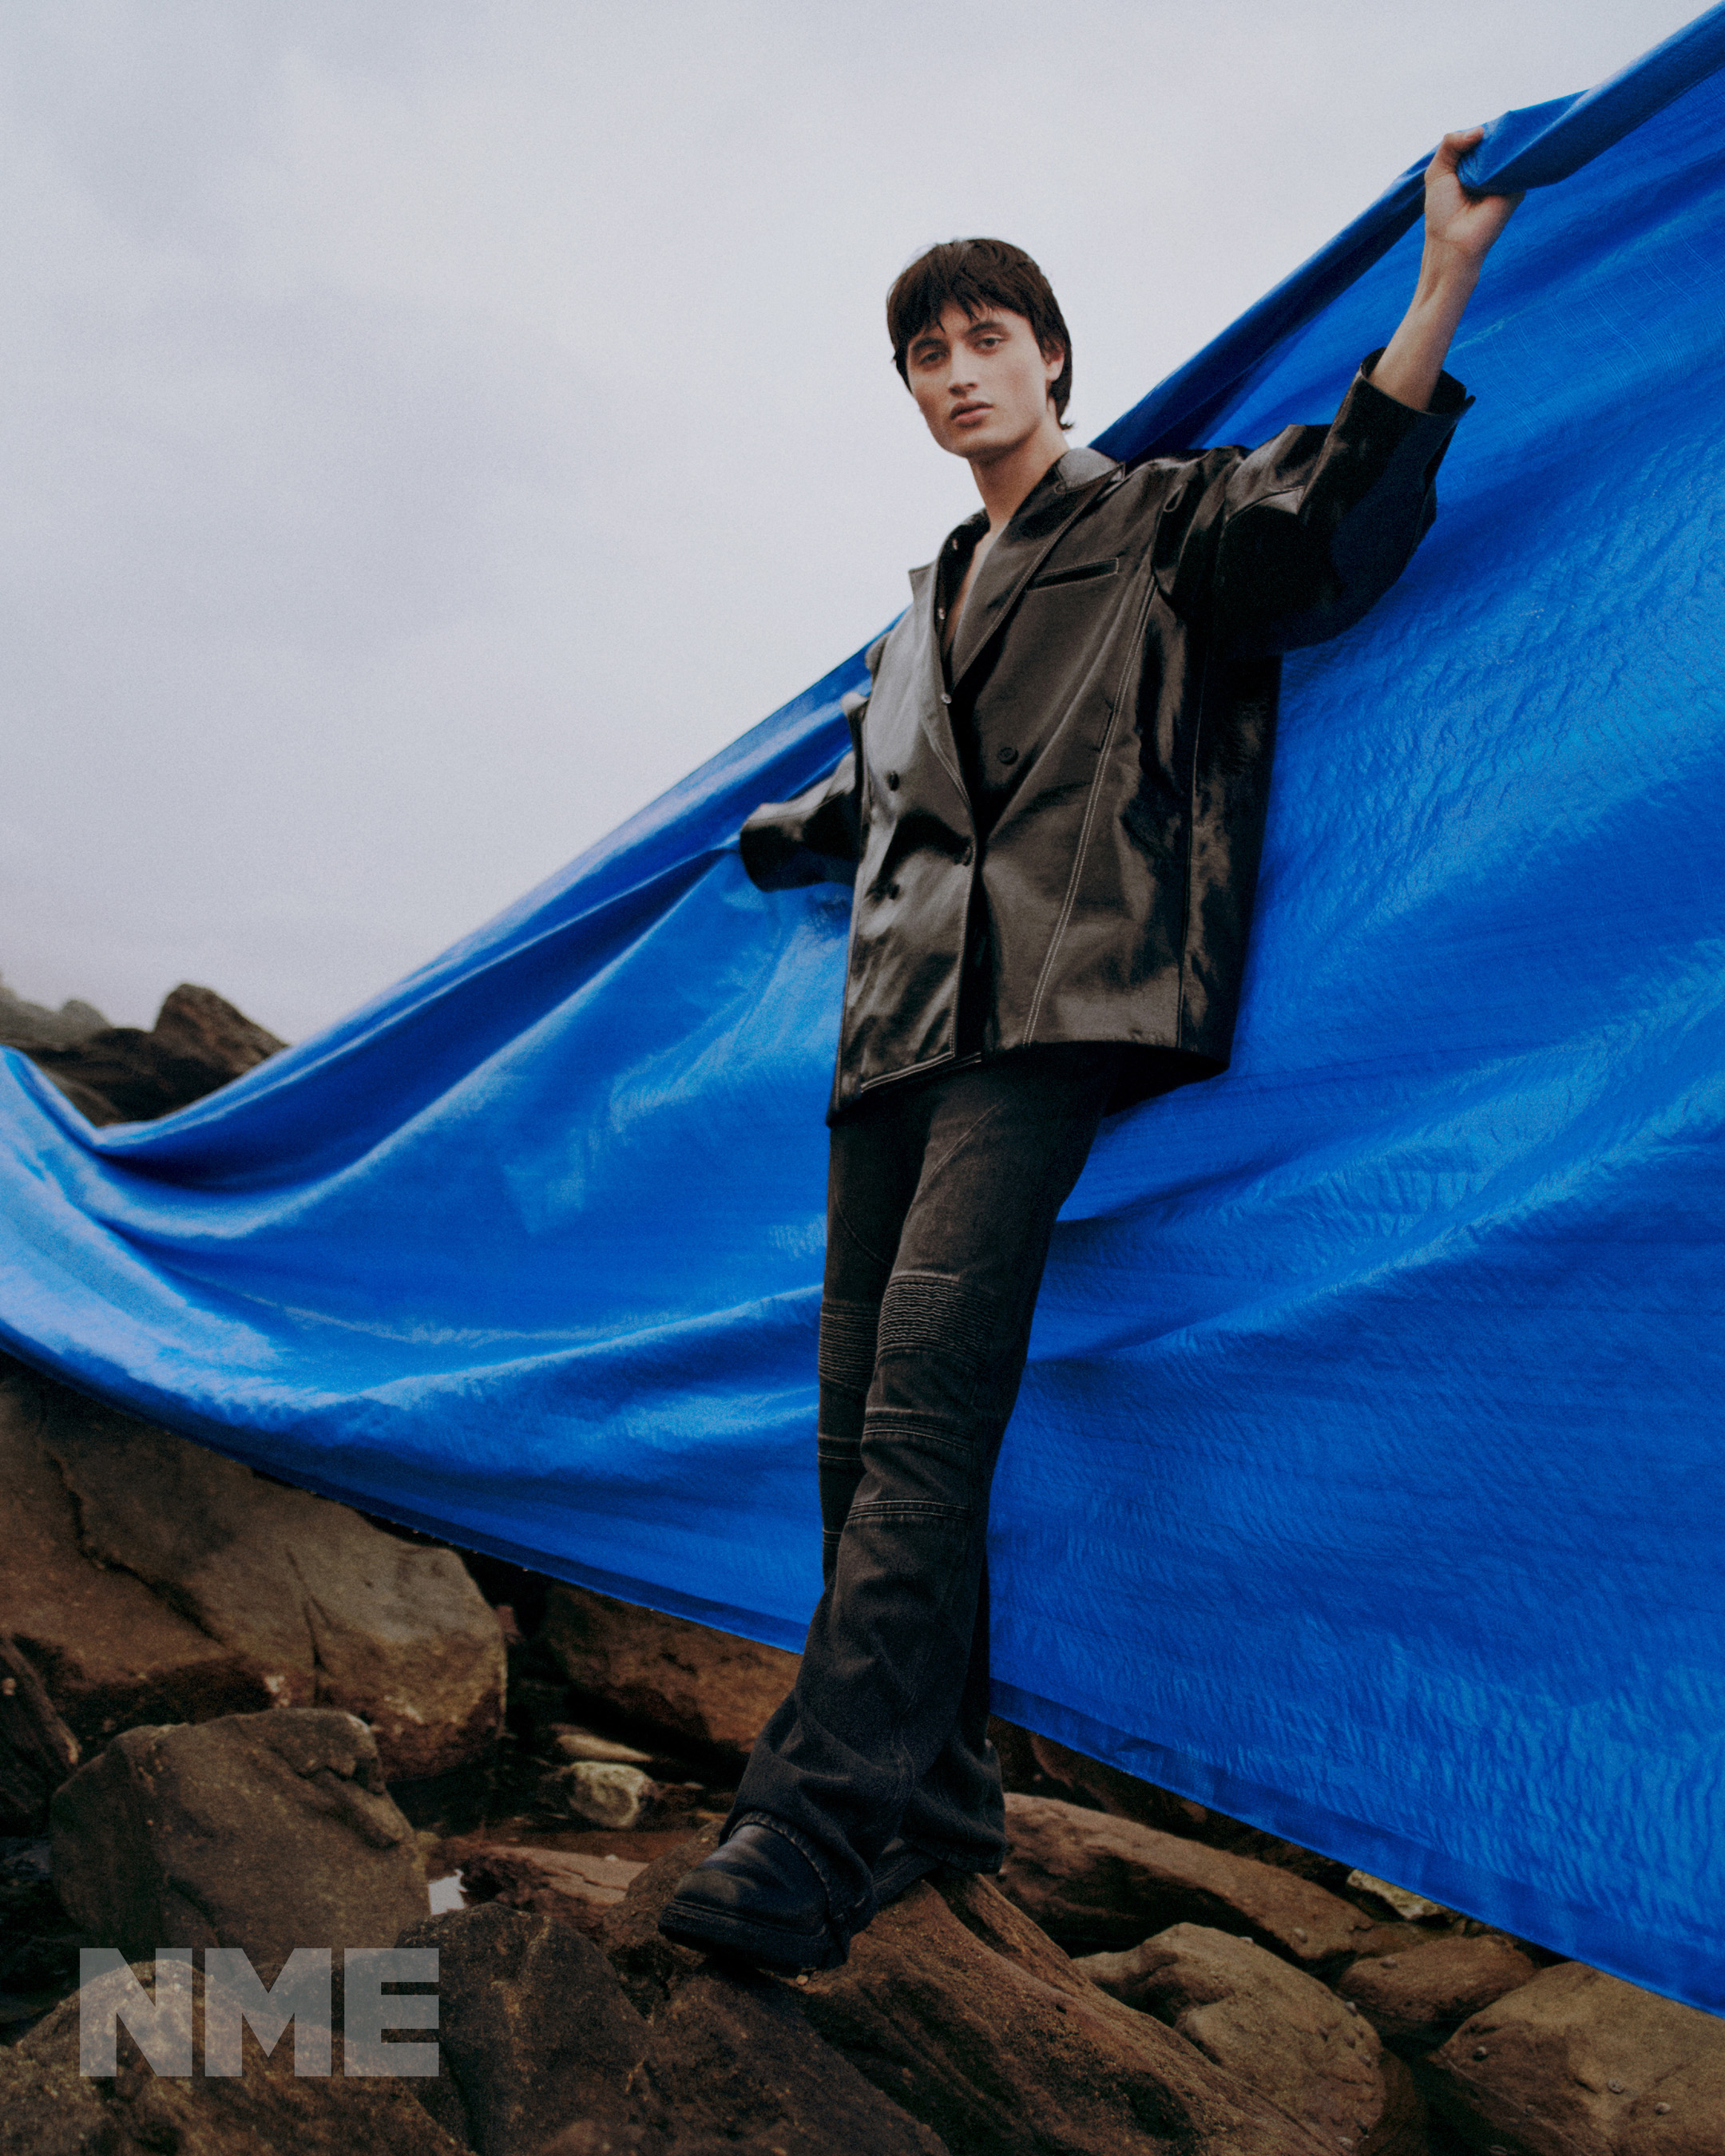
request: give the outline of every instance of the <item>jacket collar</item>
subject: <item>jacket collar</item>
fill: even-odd
[[[934,612],[940,583],[935,562],[910,571],[913,601],[909,617],[922,647],[912,664],[922,681],[921,704],[923,724],[938,759],[968,803],[950,716],[950,696],[1003,624],[1040,561],[1109,477],[1122,470],[1117,462],[1090,448],[1075,447],[1059,458],[1024,500],[993,547],[968,599],[950,665],[950,690]],[[980,510],[949,535],[942,547],[975,543],[987,523]]]
[[[1033,572],[1074,518],[1092,500],[1100,483],[1121,469],[1115,460],[1091,448],[1078,446],[1066,451],[1037,482],[991,549],[967,600],[949,665],[955,690],[1008,618]]]

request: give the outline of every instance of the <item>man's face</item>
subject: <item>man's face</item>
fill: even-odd
[[[993,306],[973,319],[952,303],[939,320],[912,338],[906,353],[907,382],[935,441],[949,452],[973,460],[988,460],[1017,449],[1044,426],[1055,424],[1048,392],[1064,367],[1063,353],[1045,356],[1025,316]]]

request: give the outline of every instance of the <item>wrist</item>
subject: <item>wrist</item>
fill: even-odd
[[[1480,259],[1450,243],[1430,238],[1425,242],[1414,297],[1414,305],[1441,305],[1459,309],[1465,305],[1478,283],[1481,265]]]

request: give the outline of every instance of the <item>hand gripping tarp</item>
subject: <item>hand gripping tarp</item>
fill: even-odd
[[[995,1507],[998,1702],[1004,1713],[1201,1800],[1651,1987],[1725,2010],[1724,1156],[1725,847],[1725,8],[1596,93],[1501,121],[1469,169],[1476,183],[1539,182],[1489,262],[1452,363],[1478,397],[1444,468],[1440,517],[1399,587],[1358,629],[1291,664],[1249,989],[1232,1070],[1110,1122],[1060,1228]],[[604,1591],[796,1645],[819,1589],[813,1426],[828,1088],[848,893],[757,894],[738,865],[738,821],[835,760],[853,659],[503,916],[348,1020],[163,1123],[93,1132],[21,1058],[0,1070],[3,1335],[33,1363],[285,1477]],[[1414,176],[1103,439],[1121,454],[1322,420],[1407,300],[1419,248]]]

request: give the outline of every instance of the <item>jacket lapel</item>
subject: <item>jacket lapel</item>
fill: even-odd
[[[968,598],[952,655],[951,671],[955,692],[991,639],[1002,629],[1042,560],[1120,466],[1097,451],[1080,448],[1067,452],[1027,498],[990,552]]]
[[[906,618],[916,641],[907,657],[916,688],[919,720],[938,761],[953,783],[968,809],[968,798],[951,721],[950,701],[934,605],[939,582],[937,562],[909,572],[914,598]]]

